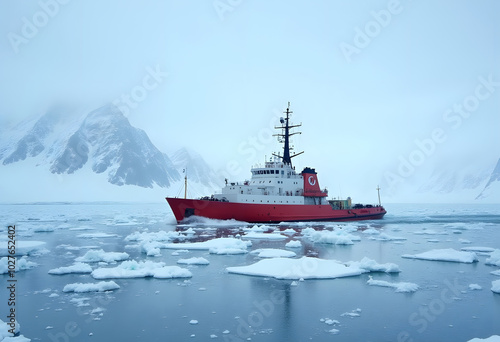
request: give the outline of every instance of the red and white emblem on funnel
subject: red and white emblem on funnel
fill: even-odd
[[[304,196],[321,197],[326,197],[327,193],[320,190],[318,179],[315,170],[310,168],[305,168],[302,172],[303,179],[304,185]]]
[[[309,184],[312,186],[314,186],[316,184],[316,180],[314,176],[309,176],[308,179]]]

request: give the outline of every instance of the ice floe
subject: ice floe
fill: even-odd
[[[409,254],[402,255],[403,258],[417,259],[435,261],[459,262],[462,263],[470,263],[477,262],[478,260],[476,253],[472,252],[464,251],[458,251],[454,249],[448,248],[450,249],[437,249],[413,255]]]
[[[75,259],[75,261],[80,262],[102,262],[111,263],[119,261],[127,260],[129,258],[129,254],[124,252],[106,252],[102,250],[91,250],[87,251],[84,255]]]
[[[487,338],[481,339],[483,338],[474,338],[466,342],[500,342],[500,336],[496,335],[493,335]]]
[[[242,238],[251,239],[258,239],[277,240],[283,240],[288,238],[287,236],[279,234],[280,233],[264,233],[252,231],[242,236]]]
[[[214,247],[209,249],[209,253],[211,254],[222,255],[233,255],[244,254],[248,252],[246,249],[226,247]]]
[[[364,234],[371,235],[378,235],[382,233],[378,230],[372,227],[370,227],[364,230],[362,230],[363,235]]]
[[[379,241],[403,241],[408,239],[404,237],[402,237],[389,235],[385,233],[381,233],[378,235],[374,236],[370,236],[369,239]]]
[[[89,265],[84,263],[79,262],[72,265],[71,266],[61,267],[49,270],[48,273],[54,275],[60,275],[76,273],[91,273],[93,268]]]
[[[175,249],[198,250],[207,250],[214,251],[213,255],[219,253],[214,253],[218,250],[227,249],[234,249],[241,250],[245,252],[247,251],[245,250],[253,244],[249,241],[244,241],[239,239],[233,238],[218,238],[202,242],[184,243],[175,243],[165,244],[163,248]]]
[[[13,322],[14,326],[12,327],[11,328],[10,323],[4,322],[0,319],[0,341],[3,342],[28,342],[32,340],[27,338],[22,335],[20,335],[13,337],[11,332],[9,332],[9,330],[14,329],[14,333],[15,335],[19,334],[20,330],[20,324],[16,321]]]
[[[394,288],[396,293],[397,292],[402,292],[406,293],[418,291],[419,287],[417,284],[409,282],[401,282],[393,283],[381,280],[375,280],[370,276],[369,275],[369,279],[367,282],[368,285],[375,286],[387,287]]]
[[[496,293],[500,294],[500,280],[494,280],[496,281],[492,281],[492,285],[491,290],[492,291],[495,293]]]
[[[22,258],[17,258],[15,262],[15,272],[31,269],[37,266],[38,266],[38,264],[30,261],[28,261],[26,257],[20,257]],[[9,271],[8,267],[9,265],[8,259],[10,259],[6,257],[4,257],[0,259],[0,274],[7,274]]]
[[[418,235],[446,235],[449,233],[445,232],[440,232],[430,229],[423,229],[425,230],[418,231],[414,231],[413,234]]]
[[[468,288],[470,289],[468,290],[480,290],[483,288],[479,285],[474,283],[475,284],[469,284]]]
[[[360,238],[345,231],[340,229],[331,231],[326,230],[322,231],[317,231],[312,228],[307,228],[302,231],[303,236],[315,243],[320,243],[340,245],[351,245],[355,243],[352,241],[360,241]]]
[[[296,256],[296,253],[291,251],[282,250],[282,249],[265,248],[263,249],[257,249],[250,252],[250,254],[256,254],[258,257],[263,258],[281,258],[279,257],[291,258]]]
[[[490,253],[494,251],[495,249],[490,247],[472,246],[468,247],[464,247],[460,249],[463,251],[479,252],[484,253]]]
[[[346,263],[346,265],[360,268],[368,272],[376,272],[395,273],[399,273],[400,269],[398,265],[391,263],[380,264],[369,258],[365,257],[360,261],[351,261]]]
[[[22,241],[16,241],[16,256],[29,255],[37,251],[39,251],[44,247],[46,243],[42,241],[26,241],[20,240]],[[7,248],[7,241],[0,241],[0,256],[6,256],[10,255]]]
[[[245,266],[231,267],[225,268],[229,273],[233,273],[247,275],[255,276],[272,277],[278,279],[290,279],[294,280],[303,279],[327,279],[343,277],[356,276],[368,271],[357,266],[349,266],[341,263],[335,260],[328,260],[308,257],[304,257],[298,259],[278,258],[264,259],[250,265]]]
[[[298,240],[292,240],[285,244],[285,247],[290,248],[300,248],[302,247],[302,243]]]
[[[189,270],[176,266],[165,266],[165,262],[154,262],[150,261],[138,262],[134,260],[123,261],[118,267],[108,268],[99,268],[94,270],[91,274],[93,278],[98,279],[134,278],[150,277],[159,278],[188,278],[192,276],[192,274]]]
[[[82,238],[90,238],[88,239],[95,238],[105,238],[118,237],[118,235],[116,234],[112,234],[100,232],[95,232],[97,233],[86,233],[77,235],[77,237]]]
[[[495,249],[495,250],[491,252],[490,257],[485,260],[485,262],[487,265],[500,266],[500,249]]]
[[[176,262],[179,264],[196,265],[209,265],[210,262],[206,259],[202,257],[191,257],[193,258],[184,259],[180,259]]]
[[[352,318],[356,317],[360,317],[361,315],[362,310],[360,308],[356,308],[358,309],[355,309],[350,312],[346,312],[340,315],[343,317],[348,317]]]
[[[101,292],[119,289],[121,287],[113,281],[104,281],[96,283],[74,283],[65,285],[62,292],[73,292],[77,293],[94,292]]]

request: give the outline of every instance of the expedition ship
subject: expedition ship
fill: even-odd
[[[166,199],[173,212],[177,222],[194,215],[214,219],[234,219],[240,221],[256,223],[274,223],[296,221],[350,221],[380,219],[387,213],[380,203],[380,194],[378,205],[367,205],[357,204],[353,205],[350,197],[344,200],[337,199],[327,200],[328,191],[320,188],[317,174],[314,168],[306,167],[298,174],[292,164],[292,158],[304,153],[290,154],[290,136],[301,133],[297,132],[292,133],[291,130],[302,125],[293,125],[290,121],[290,102],[283,117],[279,119],[282,126],[274,127],[282,132],[275,135],[283,145],[283,155],[273,153],[273,158],[265,163],[264,167],[251,168],[251,179],[243,182],[227,182],[221,193],[199,199],[180,198],[168,197]]]

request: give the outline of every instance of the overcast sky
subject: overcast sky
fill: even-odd
[[[305,154],[293,160],[295,165],[317,167],[322,184],[345,193],[352,184],[374,187],[391,172],[396,174],[401,158],[419,158],[418,150],[425,152],[423,165],[457,165],[491,162],[499,158],[500,97],[500,2],[494,0],[476,1],[451,0],[441,1],[371,1],[160,0],[133,1],[129,0],[84,1],[74,0],[7,1],[0,0],[0,112],[5,122],[40,114],[54,103],[67,102],[95,106],[112,101],[123,109],[134,126],[144,129],[159,148],[168,152],[184,145],[198,152],[217,169],[227,171],[236,178],[248,178],[251,165],[280,148],[269,136],[272,124],[291,101],[294,122],[302,122],[302,135],[294,140],[297,151],[306,150]],[[435,139],[435,149],[423,143],[426,139]]]

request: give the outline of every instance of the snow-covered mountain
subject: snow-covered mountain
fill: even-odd
[[[488,181],[481,192],[475,199],[494,199],[498,202],[500,202],[500,159],[499,159],[488,180]]]
[[[187,173],[189,180],[198,183],[208,186],[212,186],[217,188],[221,187],[221,183],[213,170],[208,166],[200,155],[194,151],[185,148],[181,148],[171,155],[171,160],[177,169]]]
[[[404,178],[391,189],[386,183],[384,188],[392,190],[386,198],[391,202],[438,202],[443,203],[466,202],[472,203],[477,201],[495,203],[500,201],[500,163],[495,166],[494,162],[486,161],[473,163],[466,160],[454,160],[447,163],[441,163],[438,165],[429,165],[428,169],[420,173],[416,172],[412,177]]]
[[[108,189],[115,189],[101,184],[104,179],[115,186],[126,186],[131,185],[143,188],[174,188],[182,179],[182,169],[188,168],[190,182],[199,183],[205,190],[215,188],[218,180],[213,171],[198,154],[182,149],[173,154],[174,163],[168,155],[160,151],[150,140],[148,136],[143,130],[133,127],[119,109],[113,105],[106,105],[89,112],[60,107],[54,107],[36,120],[19,124],[8,132],[3,132],[0,147],[1,172],[9,171],[13,174],[18,174],[22,170],[30,169],[32,175],[38,177],[40,183],[51,174],[65,180],[65,185],[72,183],[84,189],[93,185],[100,184]]]

